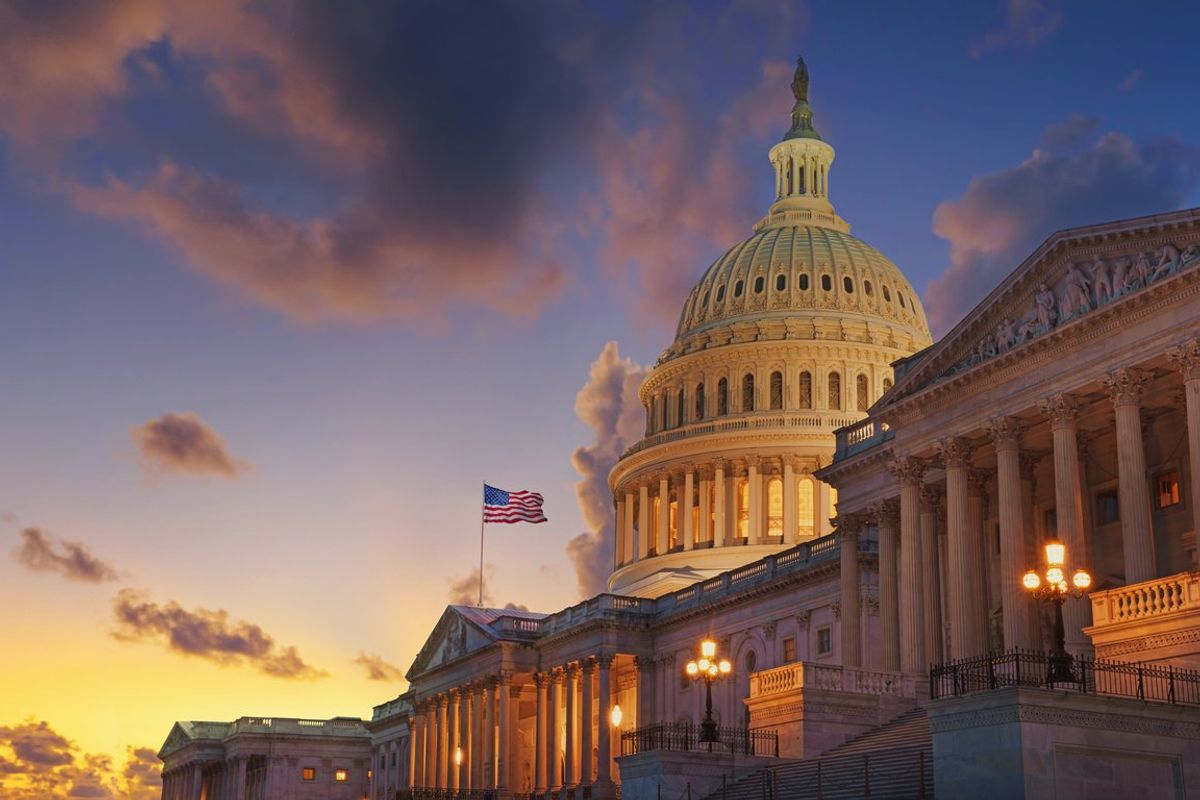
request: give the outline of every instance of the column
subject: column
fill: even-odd
[[[900,668],[899,651],[899,611],[897,577],[897,503],[893,500],[885,500],[875,508],[879,547],[878,568],[879,594],[879,634],[880,640],[878,658],[879,669],[897,672]]]
[[[485,791],[495,789],[497,784],[496,763],[496,681],[493,677],[485,679],[481,689],[480,728],[482,750],[481,754],[478,785]]]
[[[614,525],[614,567],[620,567],[628,557],[626,552],[625,543],[625,505],[624,496],[620,495],[616,501],[616,509]]]
[[[659,473],[658,484],[658,496],[659,504],[657,522],[656,554],[661,556],[669,552],[669,514],[670,498],[669,475],[665,471]]]
[[[475,736],[478,712],[475,706],[475,699],[477,692],[477,687],[468,684],[463,690],[460,725],[460,739],[463,756],[459,778],[459,786],[465,792],[469,792],[478,787],[478,783],[472,780],[475,765],[479,761],[476,751],[478,740]]]
[[[447,787],[453,791],[458,791],[459,787],[460,770],[459,765],[455,763],[455,756],[461,745],[461,725],[460,708],[461,694],[459,689],[451,689],[448,714],[446,759],[448,776]]]
[[[1040,520],[1035,517],[1035,477],[1036,467],[1043,455],[1022,451],[1019,456],[1019,466],[1021,481],[1021,501],[1022,515],[1025,531],[1021,565],[1022,570],[1040,565],[1040,542],[1037,533]],[[1046,649],[1042,640],[1041,619],[1038,604],[1034,602],[1026,602],[1030,646],[1037,651]]]
[[[764,514],[761,467],[761,459],[755,455],[749,455],[746,457],[749,488],[748,531],[747,544],[753,545],[763,543],[765,536]]]
[[[639,491],[638,510],[637,547],[638,559],[645,559],[648,555],[650,549],[651,531],[649,494],[649,478],[641,480],[638,487]]]
[[[997,459],[997,500],[999,520],[1000,568],[1000,590],[1002,611],[1004,648],[1020,648],[1031,649],[1029,597],[1020,584],[1021,576],[1027,567],[1024,500],[1021,484],[1020,451],[1019,446],[1023,428],[1015,418],[1005,417],[990,421],[988,426],[990,436],[995,446]]]
[[[1114,406],[1119,479],[1118,496],[1126,584],[1140,583],[1157,577],[1150,501],[1140,415],[1140,400],[1147,382],[1146,376],[1132,369],[1120,369],[1104,377],[1104,386],[1109,393]]]
[[[923,587],[923,627],[926,649],[926,665],[940,664],[943,660],[940,574],[938,550],[938,511],[942,498],[942,487],[924,483],[921,487],[921,580]]]
[[[490,774],[494,759],[491,748],[492,730],[492,712],[488,705],[490,698],[490,678],[476,685],[473,710],[472,757],[472,790],[491,789]]]
[[[698,490],[698,509],[699,527],[696,533],[698,539],[702,542],[711,542],[710,520],[712,515],[711,496],[712,481],[710,468],[706,466],[701,468]]]
[[[511,692],[516,689],[510,685],[511,675],[508,671],[501,671],[495,689],[497,705],[498,729],[496,779],[496,789],[505,790],[509,788],[510,780],[510,761],[512,733],[511,718]]]
[[[682,515],[679,526],[682,533],[684,550],[692,550],[694,546],[693,514],[692,516],[694,488],[694,466],[689,464],[684,468],[682,493],[678,503],[678,514]]]
[[[424,787],[424,747],[425,725],[425,714],[423,704],[419,703],[415,706],[416,716],[414,717],[413,740],[411,751],[412,773],[411,785],[415,788]]]
[[[594,768],[592,754],[596,729],[594,696],[595,662],[594,658],[586,658],[581,665],[582,681],[581,735],[580,750],[581,755],[579,777],[580,784],[586,786],[591,784],[594,779]],[[603,719],[600,718],[600,729],[603,730]]]
[[[829,518],[834,516],[831,509],[831,498],[828,484],[814,478],[815,488],[815,510],[814,529],[818,537],[824,535],[828,532]]]
[[[795,473],[795,458],[791,456],[783,456],[783,545],[792,547],[797,541],[797,519],[796,496],[797,483]]]
[[[841,648],[843,667],[861,667],[860,601],[858,547],[859,534],[863,524],[860,517],[842,514],[837,519],[837,534],[840,551]]]
[[[968,527],[967,474],[971,451],[969,442],[962,438],[954,438],[938,443],[938,449],[945,465],[947,518],[947,572],[948,584],[949,650],[951,659],[959,659],[979,654],[972,650],[975,639],[972,593],[979,589],[969,585],[967,580],[970,573],[970,547]]]
[[[637,691],[638,697],[636,727],[641,728],[654,724],[655,693],[654,692],[655,664],[652,656],[635,656],[635,663],[637,670]]]
[[[634,532],[635,494],[627,489],[624,495],[624,507],[623,551],[627,562],[634,562],[639,558]]]
[[[1086,558],[1086,546],[1083,527],[1082,498],[1079,482],[1079,467],[1077,445],[1077,429],[1078,403],[1071,395],[1061,394],[1039,402],[1040,409],[1050,420],[1053,437],[1056,521],[1058,538],[1067,546],[1068,569],[1082,564]],[[1090,622],[1090,608],[1086,599],[1068,600],[1063,608],[1067,650],[1074,654],[1087,653],[1091,644],[1082,630]]]
[[[714,510],[713,547],[721,547],[725,545],[727,528],[726,511],[725,460],[718,458],[713,461],[714,479]]]
[[[611,727],[609,717],[612,706],[611,677],[611,669],[613,662],[613,655],[602,653],[596,659],[598,674],[598,693],[599,701],[597,731],[598,735],[597,746],[598,754],[596,779],[592,794],[593,798],[601,798],[607,796],[605,789],[612,786],[611,769],[611,746],[614,733]]]
[[[578,678],[579,670],[577,666],[573,664],[565,668],[565,690],[566,694],[565,713],[565,753],[564,786],[569,787],[575,786],[577,782],[576,744],[576,732],[577,716],[576,696],[578,689]]]
[[[1189,502],[1193,519],[1192,530],[1200,532],[1200,339],[1192,339],[1183,345],[1168,351],[1168,356],[1172,364],[1183,374],[1186,409],[1190,488]]]
[[[923,577],[923,539],[921,525],[920,490],[925,466],[921,459],[904,458],[892,463],[891,468],[900,483],[900,603],[899,613],[900,637],[900,669],[905,672],[924,673],[928,666],[925,636]]]
[[[437,699],[436,714],[436,738],[433,749],[433,776],[432,787],[442,789],[447,788],[445,761],[447,734],[446,712],[447,708],[447,699],[445,695],[439,695]]]
[[[974,632],[973,646],[975,655],[990,652],[990,625],[991,619],[989,597],[990,587],[987,570],[990,549],[986,532],[985,511],[986,489],[989,473],[982,469],[970,468],[967,475],[968,487],[968,523],[969,539],[968,550],[970,561],[968,579],[969,585],[977,589],[970,593],[974,618],[972,627]]]
[[[556,669],[551,673],[548,715],[548,740],[549,750],[547,758],[547,788],[552,791],[562,788],[563,775],[562,771],[563,753],[560,743],[559,731],[562,726],[562,709],[564,681],[564,673],[562,669]]]
[[[548,750],[547,737],[549,726],[547,722],[548,712],[548,702],[549,676],[544,673],[534,673],[533,678],[537,689],[535,713],[534,792],[541,793],[545,791],[547,787],[546,755]]]

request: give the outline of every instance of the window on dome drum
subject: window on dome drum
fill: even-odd
[[[776,277],[775,287],[777,292],[782,292],[786,290],[787,282],[787,276],[785,275],[781,274]]]
[[[685,404],[685,394],[682,386],[679,390],[677,400],[677,408],[676,427],[682,426],[685,422],[686,405]]]
[[[866,375],[860,374],[856,377],[857,410],[864,413],[869,408],[868,381]]]
[[[797,521],[800,537],[812,537],[814,533],[815,507],[815,486],[812,478],[804,476],[798,479],[797,494]]]
[[[892,380],[889,378],[884,378],[882,384],[884,393],[892,388],[893,384]]]
[[[310,782],[315,781],[315,768],[310,767],[302,768],[302,780],[306,782]]]
[[[903,293],[898,291],[897,293],[899,302],[901,308],[907,308]]]
[[[810,371],[802,371],[799,376],[799,407],[802,409],[812,409],[812,377]]]
[[[743,478],[738,481],[737,486],[737,538],[744,540],[748,539],[749,484],[747,479]]]
[[[738,280],[735,284],[734,293],[734,297],[736,298],[741,296],[743,292],[744,287],[744,283],[742,280]]]
[[[653,431],[654,412],[652,402],[643,406],[646,414],[646,435],[650,435]]]
[[[783,493],[783,480],[778,477],[773,477],[767,482],[768,508],[767,532],[770,537],[783,537],[783,512],[784,508]]]
[[[885,301],[891,303],[891,297],[889,288],[885,284],[882,288],[882,293]]]
[[[863,285],[865,295],[869,296],[873,296],[873,287],[870,281],[864,281],[864,287]]]
[[[693,546],[703,541],[699,518],[699,505],[693,504],[690,509],[692,522],[692,540]]]
[[[803,291],[808,290],[809,286],[809,276],[806,274],[801,274],[799,277],[799,288]]]
[[[1171,470],[1160,474],[1155,479],[1157,507],[1161,509],[1180,504],[1180,490],[1177,470]]]
[[[717,289],[716,302],[719,303],[723,302],[724,297],[725,293],[725,286],[723,285]]]
[[[700,383],[696,386],[695,393],[695,419],[700,420],[704,419],[705,413],[705,403],[704,384]]]
[[[783,406],[783,377],[781,372],[776,371],[771,374],[770,379],[770,408],[773,410],[780,410]]]
[[[651,532],[651,537],[649,541],[649,553],[657,555],[657,544],[660,531],[659,516],[661,505],[661,498],[656,493],[652,502],[652,513],[650,522]]]
[[[755,278],[754,287],[754,292],[757,294],[761,294],[765,287],[765,280],[763,276],[759,276]]]
[[[823,274],[821,277],[821,283],[823,291],[831,291],[832,287],[832,281],[831,276],[827,274]]]
[[[661,421],[660,430],[666,430],[669,426],[669,400],[668,395],[665,391],[661,397]]]
[[[679,537],[678,506],[678,501],[672,500],[669,505],[668,550],[673,550],[682,543]]]
[[[848,276],[843,276],[843,286],[846,293],[851,294],[854,292],[854,287],[852,279]]]
[[[806,170],[802,169],[799,172],[799,177],[798,194],[805,194],[805,185],[806,183],[805,178],[806,174]]]
[[[742,396],[742,412],[749,412],[755,410],[755,395],[754,376],[751,374],[746,374],[743,379]]]
[[[795,663],[797,654],[796,651],[796,639],[793,637],[787,637],[783,639],[783,663],[788,664]]]
[[[335,782],[346,782],[348,779],[348,773],[346,769],[336,769],[335,772]]]
[[[832,372],[828,374],[827,385],[828,406],[830,409],[839,410],[842,408],[841,392],[841,375],[837,372]]]
[[[720,378],[718,384],[717,411],[717,416],[723,416],[728,414],[728,383],[726,378]]]

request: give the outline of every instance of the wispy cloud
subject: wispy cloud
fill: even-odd
[[[376,681],[401,682],[405,680],[403,670],[387,661],[377,654],[369,654],[361,650],[352,663],[362,667],[366,672],[368,680]]]
[[[1063,22],[1063,14],[1057,0],[1007,0],[1004,4],[1004,18],[1001,26],[989,31],[969,46],[969,53],[972,58],[980,58],[990,53],[1011,48],[1032,49],[1058,30]]]
[[[82,542],[65,541],[49,535],[37,527],[28,527],[20,530],[21,544],[13,550],[13,558],[21,565],[32,571],[57,573],[70,580],[88,583],[100,583],[118,579],[117,571],[109,564],[92,554]]]
[[[1117,84],[1116,88],[1118,92],[1123,94],[1131,92],[1137,87],[1143,75],[1143,70],[1140,68],[1136,68]]]
[[[293,679],[313,679],[327,677],[328,673],[305,663],[293,646],[282,647],[258,625],[249,622],[231,620],[227,611],[202,609],[188,610],[173,601],[161,604],[149,600],[145,593],[127,587],[119,592],[112,603],[116,625],[112,635],[120,641],[153,641],[161,643],[170,651],[211,661],[221,665],[249,665],[270,676]]]
[[[192,413],[167,413],[156,419],[150,420],[132,429],[130,435],[138,450],[140,463],[144,471],[150,476],[177,475],[210,476],[235,478],[252,469],[250,464],[231,455],[223,438]]]
[[[107,800],[156,800],[161,794],[161,764],[152,748],[128,747],[124,764],[118,768],[109,757],[79,751],[76,745],[45,722],[30,719],[16,725],[0,726],[0,795],[7,800],[65,800],[69,798],[103,798]]]

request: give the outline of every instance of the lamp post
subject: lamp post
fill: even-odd
[[[1085,569],[1076,568],[1069,585],[1066,580],[1066,546],[1058,540],[1049,540],[1044,547],[1046,566],[1044,576],[1031,569],[1023,575],[1022,584],[1036,600],[1053,603],[1055,612],[1055,636],[1054,647],[1049,657],[1047,683],[1076,681],[1073,668],[1073,656],[1065,650],[1065,635],[1062,611],[1063,602],[1069,597],[1080,599],[1091,585],[1092,577]]]
[[[716,642],[710,639],[704,639],[700,645],[700,658],[689,661],[686,667],[686,673],[692,680],[704,680],[706,687],[706,706],[705,717],[701,724],[700,741],[712,744],[719,741],[717,726],[712,714],[712,683],[730,676],[732,667],[729,661],[723,658],[718,660],[716,656]]]

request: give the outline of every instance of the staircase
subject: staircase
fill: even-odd
[[[884,724],[848,740],[815,759],[792,761],[752,773],[732,784],[709,795],[707,800],[860,800],[867,797],[876,800],[933,800],[930,724],[923,708],[917,707]]]

